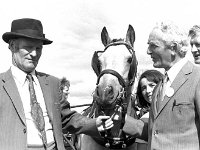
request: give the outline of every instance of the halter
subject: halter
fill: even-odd
[[[122,129],[125,123],[125,116],[127,112],[127,105],[128,107],[127,101],[128,97],[131,97],[131,94],[129,93],[128,92],[129,87],[134,83],[134,78],[135,80],[136,72],[133,76],[133,80],[128,82],[125,82],[125,81],[121,75],[116,71],[111,69],[106,69],[102,71],[101,71],[99,75],[98,76],[96,85],[98,85],[101,77],[105,74],[110,74],[115,76],[118,80],[123,89],[122,90],[117,97],[112,103],[113,104],[110,105],[115,107],[107,108],[102,106],[98,103],[98,99],[101,99],[97,96],[93,95],[94,100],[92,108],[93,111],[88,115],[95,117],[96,109],[95,107],[101,106],[99,108],[101,114],[104,115],[104,110],[108,109],[112,109],[115,111],[114,112],[111,117],[112,120],[119,112],[121,114],[122,118],[118,135],[117,137],[109,137],[111,134],[111,130],[108,130],[100,133],[102,138],[101,139],[97,138],[93,138],[96,142],[105,147],[115,149],[122,148],[126,148],[126,147],[131,145],[135,140],[135,138],[125,135],[126,134],[122,132]],[[135,52],[132,46],[127,43],[123,41],[115,41],[107,45],[103,51],[97,51],[97,53],[102,52],[102,53],[106,51],[110,46],[123,45],[125,45],[129,51],[132,55],[132,57],[135,53]]]

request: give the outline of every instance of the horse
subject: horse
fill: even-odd
[[[93,94],[93,101],[92,106],[87,109],[83,114],[91,118],[95,118],[101,115],[106,115],[111,117],[114,123],[114,127],[104,132],[100,133],[101,137],[91,137],[87,135],[82,134],[78,136],[78,142],[75,147],[79,150],[111,150],[116,149],[133,150],[135,146],[135,138],[128,135],[124,133],[122,129],[125,122],[125,115],[128,114],[134,117],[136,116],[134,109],[132,109],[132,97],[133,99],[132,90],[135,79],[137,71],[137,61],[134,49],[135,36],[135,32],[132,26],[129,25],[126,35],[125,39],[111,39],[107,31],[106,27],[102,28],[101,37],[102,42],[105,47],[103,51],[95,51],[92,58],[91,64],[93,69],[97,76],[96,88]]]

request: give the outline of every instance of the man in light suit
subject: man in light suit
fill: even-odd
[[[33,150],[42,150],[46,149],[51,150],[64,150],[63,138],[63,134],[68,132],[80,134],[81,133],[97,136],[99,135],[98,130],[100,131],[111,127],[112,121],[111,122],[110,127],[104,125],[102,119],[107,119],[110,117],[102,116],[96,119],[90,119],[82,116],[74,111],[70,111],[70,106],[68,102],[64,103],[61,109],[60,101],[62,97],[59,89],[60,83],[59,79],[50,75],[36,71],[35,69],[42,53],[43,45],[51,44],[53,41],[48,40],[43,33],[43,28],[41,23],[39,20],[27,18],[14,20],[12,23],[11,32],[4,33],[2,37],[5,42],[9,44],[9,48],[12,54],[12,66],[8,71],[0,74],[0,149],[5,150],[26,150],[24,149]],[[33,112],[32,109],[32,105],[36,106]]]
[[[137,120],[128,116],[126,118],[126,122],[124,127],[124,131],[139,138],[148,140],[148,149],[153,150],[200,150],[200,69],[192,63],[185,58],[186,51],[191,48],[187,34],[178,27],[172,23],[161,22],[161,23],[154,27],[152,31],[149,36],[148,43],[149,46],[147,52],[151,57],[153,61],[153,66],[157,68],[165,68],[165,80],[160,82],[155,88],[152,97],[152,102],[150,114],[148,121],[142,120]]]

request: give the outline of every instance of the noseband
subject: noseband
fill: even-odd
[[[118,80],[121,86],[124,87],[126,86],[126,84],[124,80],[120,74],[114,70],[110,69],[106,69],[102,71],[98,77],[96,85],[98,85],[101,77],[105,74],[111,74],[118,78]]]
[[[125,99],[126,97],[127,99],[127,92],[126,87],[127,89],[126,83],[120,74],[114,70],[110,69],[105,69],[107,70],[103,70],[98,77],[96,85],[100,84],[99,83],[100,78],[105,74],[111,74],[116,77],[117,77],[119,82],[122,87],[122,91],[120,91],[116,99],[108,106],[109,108],[106,107],[99,103],[98,101],[101,101],[98,99],[100,99],[97,95],[93,95],[94,99],[97,104],[97,106],[100,106],[100,110],[103,112],[105,110],[112,109],[116,109],[118,105],[119,106],[121,106],[128,105],[124,103]],[[110,107],[110,106],[114,106],[115,107]]]

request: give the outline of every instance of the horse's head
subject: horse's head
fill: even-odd
[[[132,84],[133,84],[137,70],[137,62],[134,49],[135,36],[135,32],[132,26],[130,24],[125,39],[115,39],[111,40],[107,31],[106,27],[104,27],[101,33],[102,44],[103,43],[105,47],[106,48],[102,51],[96,51],[93,56],[92,61],[92,65],[93,69],[98,77],[97,82],[96,90],[95,91],[94,96],[97,102],[102,108],[107,109],[114,109],[113,105],[116,105],[116,103],[120,103],[121,98],[123,98],[127,93],[128,91],[130,94]]]

